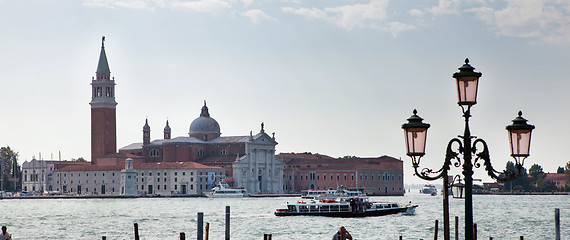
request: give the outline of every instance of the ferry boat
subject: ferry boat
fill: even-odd
[[[224,183],[221,183],[216,186],[209,192],[205,193],[206,196],[210,198],[231,198],[248,197],[249,195],[245,189],[241,188],[238,189],[234,188],[230,188],[228,184]]]
[[[406,204],[408,205],[402,205],[398,203],[390,202],[370,202],[367,197],[352,197],[348,198],[326,199],[319,200],[299,201],[296,203],[288,203],[286,209],[277,209],[274,214],[277,216],[315,216],[338,217],[344,217],[346,218],[357,217],[380,216],[401,213],[411,215],[415,214],[415,208],[419,205]]]
[[[302,190],[301,193],[301,197],[304,198],[308,199],[312,199],[322,194],[331,194],[336,193],[336,190],[330,189],[329,190],[325,189],[312,189],[308,190]]]
[[[425,184],[422,190],[421,189],[421,193],[428,194],[429,194],[433,196],[437,195],[437,188],[433,185],[429,184]]]
[[[346,187],[340,186],[334,193],[330,193],[320,194],[313,198],[317,200],[328,199],[345,198],[350,197],[364,197],[367,195],[360,191],[355,191],[347,190]]]

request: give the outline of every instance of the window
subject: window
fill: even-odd
[[[348,175],[344,174],[344,180],[347,180],[347,176]]]
[[[174,181],[175,182],[177,182],[177,178],[175,176]]]
[[[164,182],[168,181],[167,180],[166,176],[164,179]]]
[[[222,155],[228,155],[228,151],[224,149],[225,150],[223,150],[219,153]]]
[[[160,154],[158,150],[156,149],[151,149],[150,153],[149,154],[150,157],[159,157]]]
[[[157,176],[160,176],[160,172],[157,172]]]
[[[190,182],[193,182],[193,177],[191,177],[190,180]]]
[[[157,190],[160,190],[160,185],[157,185]]]
[[[177,185],[174,185],[174,189],[177,190]]]
[[[160,182],[160,178],[157,178],[157,182]]]
[[[187,175],[185,173],[187,172],[182,172],[183,177],[185,175]]]
[[[351,180],[354,180],[354,174],[351,174]]]
[[[177,176],[177,172],[174,172],[174,175]]]
[[[198,152],[198,156],[203,156],[204,154],[204,152],[201,148]]]

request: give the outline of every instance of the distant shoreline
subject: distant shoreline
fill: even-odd
[[[75,196],[67,195],[53,195],[31,196],[8,196],[0,197],[0,201],[2,199],[112,199],[135,198],[207,198],[203,195],[199,194],[195,194],[191,195],[184,195],[162,196],[158,195],[152,196],[116,196],[94,195]],[[300,197],[302,194],[250,194],[250,197],[256,198],[265,197]]]
[[[473,194],[476,195],[570,195],[570,192],[521,192],[517,191],[509,192],[487,192],[489,191],[481,192],[475,192],[474,190]]]

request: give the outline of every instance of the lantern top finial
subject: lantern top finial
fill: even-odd
[[[524,129],[528,130],[532,130],[536,127],[533,125],[527,124],[527,119],[523,118],[522,115],[522,111],[520,111],[519,110],[518,115],[515,119],[512,120],[512,124],[508,126],[507,125],[507,130],[520,130]]]

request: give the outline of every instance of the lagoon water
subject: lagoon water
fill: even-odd
[[[0,200],[1,225],[6,225],[14,240],[21,239],[100,239],[105,235],[109,240],[120,239],[134,239],[133,223],[138,223],[140,239],[179,239],[179,232],[185,232],[187,239],[196,239],[198,212],[204,212],[204,223],[210,223],[210,239],[225,239],[225,206],[231,206],[231,239],[263,239],[263,234],[270,233],[273,239],[330,239],[340,226],[345,226],[355,239],[398,239],[399,235],[406,239],[433,239],[435,219],[439,219],[439,239],[443,239],[442,196],[422,195],[414,191],[400,197],[371,197],[372,201],[396,201],[402,203],[412,202],[419,205],[415,215],[394,215],[351,219],[301,216],[297,217],[277,217],[272,214],[276,208],[284,208],[287,202],[294,202],[300,199],[291,197],[268,198],[220,199],[196,198],[148,198],[126,199],[8,199]],[[519,239],[520,235],[527,239],[554,239],[555,230],[554,221],[554,209],[559,207],[562,239],[570,239],[570,195],[523,196],[474,195],[474,221],[478,226],[478,239]],[[464,200],[450,198],[450,215],[452,239],[454,235],[454,216],[459,216],[459,236],[463,239]]]

